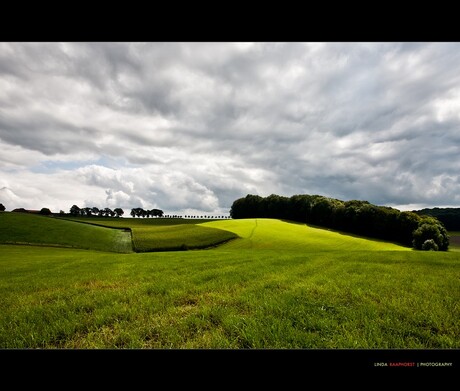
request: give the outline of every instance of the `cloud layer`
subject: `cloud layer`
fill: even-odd
[[[171,213],[227,213],[233,201],[249,193],[263,195],[319,194],[342,199],[364,199],[376,204],[408,209],[429,206],[460,206],[460,43],[250,43],[4,43],[0,45],[0,201],[9,210],[18,207],[69,211],[70,205],[131,208],[135,207],[158,208]]]

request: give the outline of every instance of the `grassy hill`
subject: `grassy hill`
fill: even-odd
[[[334,251],[338,250],[347,251],[369,250],[374,251],[386,250],[391,251],[408,251],[412,249],[391,243],[344,234],[336,231],[312,227],[304,224],[273,219],[260,218],[256,219],[221,220],[167,219],[152,219],[79,217],[71,220],[111,227],[124,227],[132,230],[135,250],[140,252],[149,251],[161,251],[204,248],[223,243],[219,248],[223,250],[232,249],[240,250],[245,249],[276,249],[286,251]]]
[[[48,246],[69,247],[104,251],[123,252],[132,252],[131,236],[130,232],[89,225],[80,224],[75,222],[57,219],[39,215],[8,212],[4,212],[0,214],[0,243],[23,244]]]
[[[282,220],[258,218],[254,219],[225,220],[202,223],[200,226],[224,229],[236,233],[240,238],[218,247],[222,250],[235,249],[239,250],[246,249],[276,249],[286,251],[307,251],[311,252],[338,251],[413,251],[409,248],[387,242],[363,238],[330,230],[317,228],[298,223],[288,222]]]

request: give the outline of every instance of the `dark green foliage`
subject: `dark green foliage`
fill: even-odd
[[[236,219],[240,218],[253,217],[266,217],[265,215],[267,211],[263,210],[264,206],[262,203],[263,198],[256,195],[252,195],[248,194],[245,198],[237,199],[233,204],[230,211],[230,216]]]
[[[165,216],[163,211],[159,209],[145,210],[144,209],[139,207],[140,208],[133,208],[129,214],[133,217],[144,217],[142,218],[149,217],[161,217]]]
[[[52,213],[49,208],[42,208],[39,213],[43,215],[51,215]]]
[[[432,217],[425,217],[422,222],[419,226],[413,233],[413,247],[420,250],[436,250],[447,251],[449,243],[449,238],[445,229],[439,221]]]
[[[71,215],[76,216],[81,214],[81,210],[77,205],[73,205],[70,209],[70,213]]]
[[[399,213],[397,217],[395,235],[400,238],[402,243],[412,243],[413,237],[413,232],[418,228],[421,218],[417,214],[408,211],[404,211]]]
[[[413,212],[421,216],[427,215],[430,216],[435,217],[441,222],[442,222],[445,227],[448,231],[460,231],[460,208],[434,208],[430,209],[426,208],[421,210],[415,211]]]
[[[0,211],[5,211],[6,208],[5,207],[3,204],[0,204]]]
[[[427,219],[414,212],[403,212],[390,207],[373,205],[367,201],[359,200],[344,201],[319,195],[295,195],[291,197],[283,197],[272,194],[266,198],[249,194],[245,197],[235,200],[230,211],[231,217],[235,219],[248,218],[272,218],[285,219],[339,230],[369,237],[396,242],[408,246],[413,246],[418,249],[422,249],[423,243],[427,240],[433,239],[439,250],[444,251],[448,249],[449,241],[446,230],[441,222],[435,218]],[[418,231],[416,239],[414,233],[422,224],[428,224],[431,228],[424,228]],[[431,244],[426,244],[427,249],[435,249]]]
[[[115,212],[116,216],[118,217],[122,217],[124,213],[123,209],[119,208],[116,208],[112,211]]]
[[[433,239],[429,239],[425,241],[422,246],[422,250],[428,251],[432,250],[433,251],[438,251],[439,247],[438,246]]]

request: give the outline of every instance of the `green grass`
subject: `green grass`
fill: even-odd
[[[118,254],[66,249],[1,245],[0,261],[0,348],[7,348],[316,348],[460,348],[460,294],[459,290],[460,262],[458,253],[405,251],[305,252],[288,252],[284,254],[274,250],[217,250],[132,254]]]
[[[130,232],[89,225],[85,225],[70,221],[62,220],[40,215],[8,212],[0,213],[0,243],[23,244],[48,246],[69,247],[104,251],[125,252],[132,252],[131,236]]]
[[[49,247],[0,245],[0,348],[117,348],[238,349],[242,348],[277,349],[460,349],[460,252],[422,252],[388,243],[359,238],[303,225],[267,219],[228,220],[180,225],[183,236],[177,236],[178,225],[158,225],[137,218],[133,232],[152,234],[151,228],[170,233],[178,244],[188,231],[198,229],[211,235],[223,229],[241,237],[210,250],[119,254],[121,253]],[[96,228],[89,225],[66,222],[73,227]],[[123,224],[130,219],[113,219]],[[48,225],[55,221],[41,217]],[[156,239],[148,237],[145,244]]]

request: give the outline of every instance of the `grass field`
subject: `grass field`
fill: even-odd
[[[0,348],[225,348],[305,348],[309,349],[362,348],[370,349],[403,348],[427,349],[460,348],[460,254],[456,252],[421,252],[392,244],[359,238],[297,224],[265,219],[219,221],[200,223],[199,228],[222,228],[241,237],[213,249],[190,251],[121,254],[109,252],[38,246],[0,245]]]

